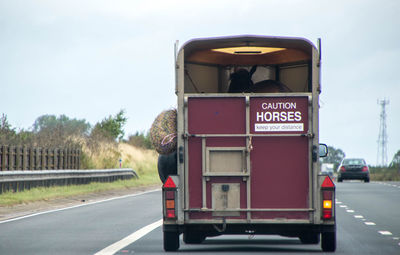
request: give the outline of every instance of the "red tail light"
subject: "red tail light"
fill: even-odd
[[[335,186],[333,182],[329,176],[326,176],[321,186],[323,188],[334,188]]]
[[[340,169],[341,172],[345,172],[346,170],[344,166],[343,165]]]
[[[323,213],[323,219],[331,219],[332,217],[332,210],[325,210],[324,208]]]
[[[171,177],[170,175],[165,182],[163,186],[165,188],[176,188],[176,186],[174,182]]]
[[[333,182],[329,176],[326,176],[324,180],[321,185],[322,199],[322,216],[321,214],[322,219],[327,220],[332,219],[334,216],[334,208],[335,196],[334,198],[335,192],[335,186]]]
[[[362,170],[363,172],[367,172],[369,170],[367,166],[364,166]]]
[[[166,219],[176,219],[176,190],[177,188],[175,183],[171,177],[170,175],[165,182],[163,186],[163,190],[164,208],[164,215]]]

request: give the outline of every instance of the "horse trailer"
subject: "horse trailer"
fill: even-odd
[[[279,235],[299,238],[302,243],[311,244],[321,243],[322,251],[336,251],[335,186],[330,177],[320,173],[319,158],[327,155],[327,146],[319,143],[319,96],[321,92],[320,75],[321,60],[320,47],[316,47],[308,40],[300,38],[244,35],[190,40],[176,51],[175,61],[177,106],[177,144],[173,164],[176,168],[174,173],[168,175],[163,185],[163,225],[164,251],[179,250],[181,233],[186,244],[202,243],[207,237],[222,235]]]

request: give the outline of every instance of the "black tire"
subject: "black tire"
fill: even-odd
[[[306,233],[308,234],[304,234],[299,237],[300,241],[304,244],[319,244],[320,240],[320,234],[318,233]]]
[[[163,243],[164,251],[174,251],[178,250],[180,245],[179,240],[179,233],[177,232],[170,232],[164,231],[163,234]]]
[[[369,183],[370,181],[370,179],[368,178],[364,180],[365,183]]]
[[[201,243],[205,240],[205,236],[199,233],[193,232],[184,232],[183,235],[183,241],[187,244],[199,244]]]
[[[157,164],[159,176],[160,180],[164,183],[168,176],[171,175],[176,175],[177,173],[177,152],[173,152],[173,153],[165,155],[159,155],[158,160],[158,164]]]
[[[334,252],[336,249],[336,231],[332,232],[326,232],[321,234],[321,247],[324,252]]]

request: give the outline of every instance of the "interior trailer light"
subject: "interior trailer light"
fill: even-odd
[[[242,47],[238,47],[220,48],[212,49],[212,51],[230,54],[240,54],[247,55],[264,54],[281,51],[287,49],[285,48],[263,47],[249,46],[248,46],[244,46]]]

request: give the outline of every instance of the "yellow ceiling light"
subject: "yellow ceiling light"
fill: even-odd
[[[281,48],[265,47],[245,46],[241,47],[236,47],[222,48],[212,49],[212,51],[224,53],[233,54],[250,55],[263,54],[275,52],[284,50],[287,48]]]

